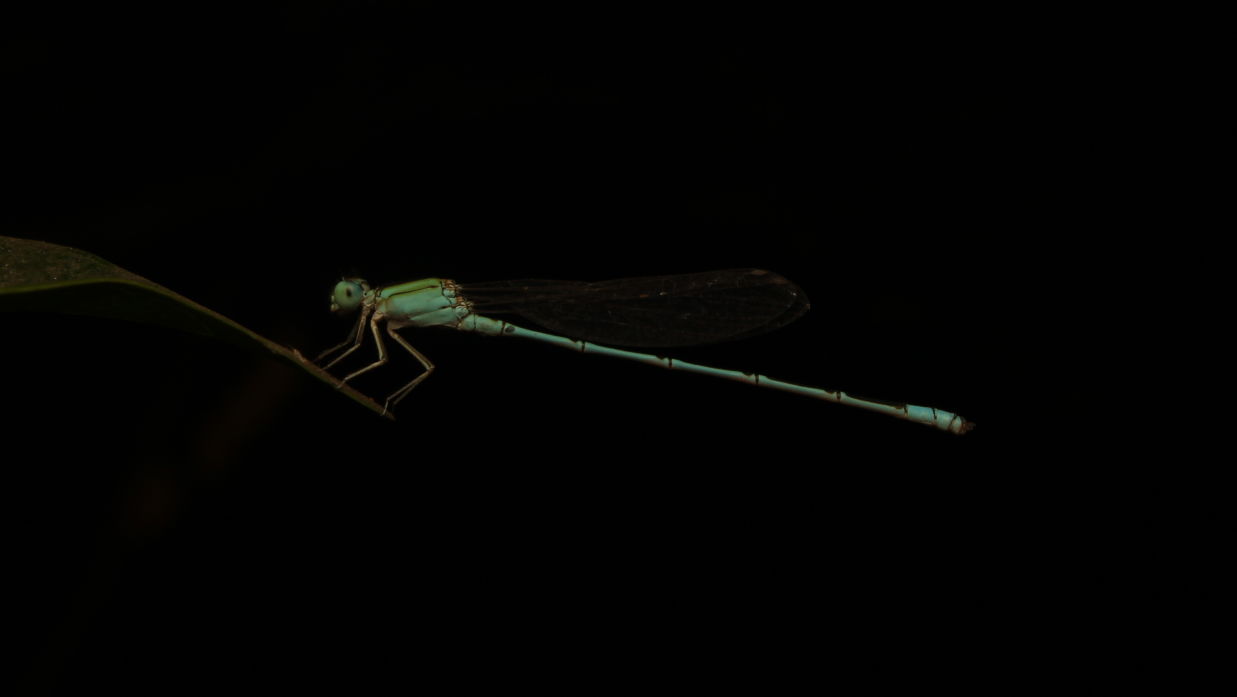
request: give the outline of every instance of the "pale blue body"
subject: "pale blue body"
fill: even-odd
[[[336,312],[362,311],[353,337],[323,354],[327,355],[351,343],[350,348],[326,366],[331,367],[361,346],[367,321],[378,348],[379,360],[346,376],[341,384],[386,363],[388,358],[378,325],[385,321],[387,334],[419,360],[426,371],[389,397],[386,408],[394,406],[433,371],[434,366],[395,331],[407,327],[444,327],[494,336],[513,336],[545,342],[587,353],[598,354],[740,381],[844,404],[931,426],[957,434],[969,431],[972,424],[957,414],[930,407],[859,399],[840,391],[831,391],[779,381],[760,375],[716,368],[675,360],[671,358],[618,349],[531,330],[477,314],[456,283],[447,279],[429,278],[373,290],[362,279],[346,279],[337,284],[331,300],[331,309]]]

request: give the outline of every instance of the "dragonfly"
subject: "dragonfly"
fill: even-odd
[[[782,327],[803,315],[810,307],[805,293],[794,283],[775,272],[759,269],[734,269],[696,273],[619,279],[592,282],[531,279],[468,284],[442,278],[428,278],[376,288],[358,276],[345,278],[336,283],[330,298],[330,310],[338,315],[360,314],[347,339],[317,356],[320,363],[335,352],[343,352],[323,366],[327,371],[361,348],[368,332],[377,348],[377,359],[340,379],[339,386],[388,363],[390,357],[381,331],[419,362],[425,370],[386,399],[383,414],[393,417],[391,410],[435,371],[435,365],[397,332],[405,328],[443,327],[490,336],[516,337],[548,343],[581,352],[635,361],[752,384],[860,408],[957,434],[969,432],[974,424],[955,413],[931,407],[861,398],[850,394],[776,380],[763,375],[712,367],[615,347],[654,349],[708,344],[750,337]],[[488,316],[492,314],[516,314],[553,333],[538,331]]]

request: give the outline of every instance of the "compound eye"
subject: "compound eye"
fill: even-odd
[[[368,285],[361,279],[344,279],[337,283],[331,295],[331,311],[339,313],[351,313],[360,307]]]

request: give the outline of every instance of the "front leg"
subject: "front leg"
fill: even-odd
[[[370,315],[372,308],[363,308],[360,316],[347,338],[343,343],[328,349],[320,354],[315,360],[316,363],[324,359],[325,357],[352,342],[352,347],[323,367],[323,370],[328,370],[351,354],[361,346],[364,335],[363,328],[366,320]]]
[[[385,316],[378,312],[374,312],[370,318],[370,328],[375,340],[378,351],[378,358],[375,362],[348,375],[341,380],[341,385],[358,376],[387,363],[389,359],[382,339],[378,329],[378,321]],[[344,354],[345,356],[361,344],[359,337],[357,343],[354,347]]]

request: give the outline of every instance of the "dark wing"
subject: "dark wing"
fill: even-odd
[[[777,329],[802,315],[809,307],[805,293],[778,273],[756,269],[735,269],[691,274],[620,279],[596,282],[537,280],[520,280],[462,285],[463,294],[480,314],[513,313],[526,317],[551,332],[576,339],[619,346],[658,347],[697,345],[737,339]]]

